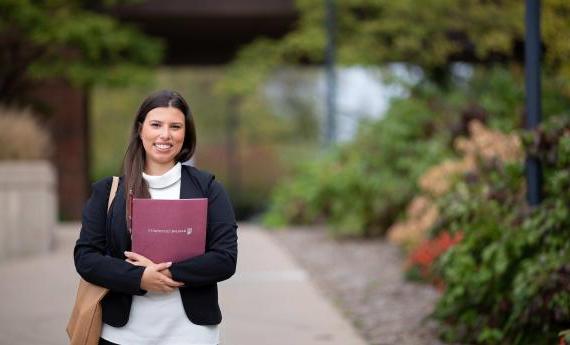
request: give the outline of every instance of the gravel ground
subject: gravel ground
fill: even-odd
[[[399,248],[380,239],[368,240],[351,239],[347,240],[335,240],[328,236],[323,227],[297,228],[281,231],[271,232],[272,237],[290,251],[302,267],[306,269],[319,287],[343,312],[353,323],[371,345],[443,345],[436,337],[436,324],[425,318],[432,310],[439,293],[430,286],[412,283],[405,280],[402,271],[403,260]]]

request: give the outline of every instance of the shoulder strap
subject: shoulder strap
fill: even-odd
[[[117,176],[113,176],[113,178],[110,192],[108,200],[108,204],[107,211],[108,212],[113,201],[115,197],[117,191],[119,179]]]

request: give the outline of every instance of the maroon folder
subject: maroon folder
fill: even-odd
[[[208,198],[194,199],[164,200],[158,199],[143,199],[133,198],[132,203],[132,251],[148,258],[156,263],[167,262],[179,262],[205,253],[205,248]]]

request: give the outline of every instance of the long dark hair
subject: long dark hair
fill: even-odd
[[[163,107],[173,107],[178,109],[184,114],[185,124],[185,135],[181,150],[175,158],[175,162],[183,162],[188,160],[194,155],[196,144],[196,132],[193,117],[190,109],[187,103],[179,93],[169,90],[162,90],[153,93],[146,97],[140,106],[134,120],[127,149],[123,161],[123,168],[125,195],[127,200],[126,205],[127,216],[130,218],[130,197],[143,198],[150,198],[150,194],[148,189],[148,185],[142,177],[142,173],[145,166],[146,155],[140,135],[140,131],[148,113],[154,108]]]

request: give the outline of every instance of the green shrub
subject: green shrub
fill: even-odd
[[[433,133],[440,132],[437,128],[445,124],[440,123],[442,118],[430,110],[426,102],[412,99],[404,99],[395,101],[384,119],[374,122],[367,122],[362,125],[355,141],[337,148],[319,160],[301,165],[293,179],[278,186],[274,193],[270,210],[265,216],[265,224],[271,226],[278,226],[288,224],[305,224],[325,220],[331,225],[330,229],[334,234],[352,236],[372,236],[382,234],[394,221],[416,190],[415,184],[409,182],[416,180],[420,173],[449,153],[446,136],[433,137]]]
[[[464,93],[467,99],[480,105],[487,113],[492,115],[488,117],[488,125],[493,128],[508,131],[523,127],[525,100],[525,89],[524,74],[522,70],[500,68],[496,67],[490,70],[480,69],[475,70],[474,74],[467,87],[455,89],[456,91]],[[542,108],[545,118],[566,112],[570,105],[569,95],[562,92],[568,88],[568,81],[560,77],[545,73],[542,77]]]
[[[442,335],[446,340],[482,344],[554,344],[560,331],[569,328],[570,322],[570,208],[570,117],[553,118],[538,131],[524,136],[528,152],[541,157],[544,169],[544,187],[545,197],[541,205],[531,209],[526,203],[524,169],[520,164],[503,166],[497,163],[484,166],[477,172],[456,185],[454,190],[441,200],[442,222],[447,229],[463,232],[463,240],[443,255],[438,262],[439,271],[446,287],[433,315],[442,322]]]

